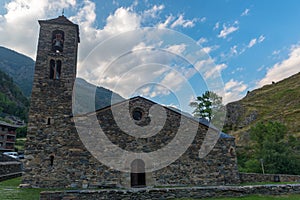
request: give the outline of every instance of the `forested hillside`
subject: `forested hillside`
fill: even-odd
[[[32,84],[33,80],[34,66],[34,61],[30,58],[24,55],[9,49],[2,47],[0,47],[0,69],[11,77],[12,77],[15,83],[21,90],[26,97],[29,97],[31,93]]]
[[[27,120],[27,115],[29,106],[29,102],[28,100],[23,94],[16,84],[14,83],[12,78],[5,73],[0,70],[0,117],[4,117],[6,115],[13,115],[19,117],[24,120]]]

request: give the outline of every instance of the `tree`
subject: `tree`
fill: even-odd
[[[215,93],[211,91],[206,91],[202,96],[198,96],[195,101],[190,103],[190,106],[195,108],[194,112],[193,110],[193,115],[196,117],[200,118],[204,118],[208,120],[214,122],[212,123],[220,129],[222,129],[224,120],[225,118],[225,107],[222,103],[222,97],[219,96]]]
[[[20,127],[16,129],[17,138],[23,138],[27,136],[27,126],[23,127]]]
[[[261,172],[260,165],[260,161],[262,161],[264,165],[264,169],[266,173],[281,174],[300,174],[300,161],[299,152],[296,147],[300,145],[298,140],[292,136],[287,136],[287,128],[282,124],[278,122],[268,122],[266,123],[260,122],[250,129],[250,133],[251,145],[252,149],[250,158],[246,161],[243,166],[245,170],[243,171],[252,172]]]

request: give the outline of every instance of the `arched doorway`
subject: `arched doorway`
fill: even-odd
[[[145,187],[146,185],[146,179],[145,168],[145,164],[143,160],[139,159],[135,159],[131,164],[131,187]]]

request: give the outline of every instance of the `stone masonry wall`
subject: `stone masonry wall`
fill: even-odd
[[[0,181],[2,181],[10,178],[17,177],[22,175],[22,163],[17,161],[10,161],[8,162],[0,162]]]
[[[241,182],[262,182],[300,182],[300,175],[296,175],[278,174],[266,174],[248,173],[240,173],[240,178]]]
[[[125,117],[128,108],[128,104],[123,102],[111,108],[106,108],[97,112],[97,116],[92,115],[88,116],[82,116],[75,119],[78,130],[87,133],[87,135],[80,135],[81,139],[86,141],[94,153],[93,155],[100,160],[104,155],[96,152],[113,152],[107,156],[113,158],[114,145],[129,152],[142,153],[149,153],[167,147],[171,141],[175,139],[178,145],[190,134],[192,134],[192,127],[196,127],[196,136],[191,141],[189,146],[176,161],[163,168],[153,172],[146,173],[146,185],[156,185],[160,186],[165,185],[208,185],[231,184],[240,182],[237,167],[234,138],[219,138],[218,141],[206,157],[200,158],[199,153],[208,128],[189,118],[182,116],[178,113],[166,108],[166,119],[160,119],[161,115],[155,115],[158,121],[165,121],[164,125],[158,133],[152,136],[146,138],[134,137],[129,133],[121,129],[114,119],[119,115]],[[143,98],[138,97],[130,100],[129,113],[137,108],[143,113],[142,119],[134,122],[140,124],[147,124],[147,120],[151,121],[151,116],[148,112],[154,103]],[[135,158],[131,158],[127,160],[119,160],[120,164],[128,171],[120,173],[119,180],[114,184],[126,187],[130,187],[130,165]],[[94,127],[95,119],[98,119],[101,129],[112,144],[106,148],[100,145],[104,140],[98,135],[99,127]],[[127,130],[134,130],[135,124],[127,123]],[[109,174],[105,177],[101,177],[103,181],[109,181],[113,178]],[[182,138],[175,138],[179,130],[179,126],[183,133]],[[161,162],[165,159],[162,154],[159,161]],[[170,152],[164,156],[170,156],[175,152]],[[113,110],[119,111],[113,115]],[[142,155],[140,159],[145,159]]]
[[[197,154],[197,150],[192,149],[196,142],[194,142],[190,148],[177,160],[166,168],[157,171],[155,174],[157,182],[157,185],[220,185],[235,184],[239,183],[239,177],[237,168],[236,164],[236,160],[235,156],[230,154],[229,150],[234,144],[234,139],[219,139],[213,150],[204,158],[199,158]]]
[[[193,198],[197,199],[213,197],[240,197],[244,196],[257,194],[266,195],[277,195],[296,194],[300,194],[300,184],[295,184],[293,185],[271,185],[249,186],[218,186],[214,187],[210,186],[204,187],[176,188],[151,188],[135,190],[98,190],[93,191],[89,190],[71,191],[60,191],[55,192],[53,191],[41,192],[40,196],[40,200],[71,200],[86,200],[95,199],[102,200],[100,199],[129,200],[154,200],[182,198]]]
[[[83,146],[77,134],[72,118],[72,98],[73,86],[76,76],[76,71],[78,36],[78,26],[68,22],[66,18],[60,17],[57,24],[52,20],[40,21],[40,30],[36,63],[29,115],[27,141],[25,145],[25,154],[26,160],[24,165],[25,169],[25,173],[21,180],[25,184],[29,184],[33,187],[82,187],[83,183],[89,177],[86,175],[92,175],[99,171],[108,170],[99,164]],[[53,52],[52,48],[53,32],[57,30],[64,31],[64,47],[63,52]],[[62,64],[61,69],[61,74],[59,79],[50,79],[50,59],[57,60],[61,60]]]

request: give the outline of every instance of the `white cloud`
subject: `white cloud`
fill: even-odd
[[[157,18],[159,13],[161,12],[159,11],[161,11],[166,7],[163,5],[154,5],[151,9],[144,11],[143,16],[145,18],[151,17],[152,18]]]
[[[279,55],[281,51],[282,50],[274,50],[272,53],[272,55]]]
[[[242,81],[240,82],[239,82],[235,80],[231,79],[230,81],[225,84],[225,89],[226,91],[233,90],[240,92],[241,92],[245,91],[247,87],[246,86]]]
[[[96,19],[96,10],[95,3],[90,1],[86,0],[83,7],[77,12],[77,15],[70,18],[73,22],[78,23],[80,27],[80,31],[81,43],[79,47],[79,59],[78,68],[79,73],[85,73],[80,69],[82,68],[81,63],[96,46],[98,44],[113,36],[117,35],[121,33],[135,30],[141,27],[141,16],[135,13],[128,8],[121,7],[115,10],[115,12],[109,15],[106,20],[106,24],[103,29],[99,29],[95,28],[94,24]],[[109,54],[109,51],[114,51],[111,49],[107,49],[108,52],[104,52]]]
[[[174,19],[175,18],[171,15],[170,14],[164,22],[160,22],[157,26],[159,28],[167,28],[169,25]]]
[[[220,22],[217,22],[214,27],[213,30],[219,29],[220,25]]]
[[[105,27],[103,29],[111,34],[115,34],[124,32],[134,30],[140,27],[141,17],[136,14],[137,13],[131,12],[129,8],[125,8],[121,7],[117,9],[114,14],[109,16],[107,19],[107,23]]]
[[[243,67],[238,67],[230,73],[235,74],[236,72],[240,72],[245,70],[245,68]]]
[[[237,23],[239,22],[235,22],[234,25],[230,26],[227,27],[224,23],[223,28],[220,32],[218,36],[219,38],[223,38],[224,39],[230,34],[231,34],[239,29],[239,27],[235,25],[239,24]]]
[[[96,18],[95,7],[95,3],[89,1],[85,1],[84,4],[84,6],[79,10],[78,11],[76,16],[70,17],[71,21],[72,21],[79,24],[81,28],[80,31],[84,33],[91,31],[93,31],[92,27],[94,23]]]
[[[185,28],[190,27],[194,27],[195,25],[196,20],[197,22],[196,18],[195,18],[191,20],[187,20],[183,18],[185,17],[181,14],[171,25],[171,26],[169,27],[174,28],[178,26],[181,26]]]
[[[186,44],[180,44],[176,45],[173,45],[168,47],[166,50],[172,52],[176,54],[181,54],[185,51],[186,47]]]
[[[230,48],[230,56],[238,55],[237,46],[238,45],[234,45],[234,46]]]
[[[227,68],[228,66],[225,64],[224,63],[216,65],[208,71],[207,70],[204,74],[205,79],[207,79],[211,78],[211,77],[221,73],[221,71]]]
[[[248,47],[249,48],[253,47],[257,42],[257,40],[258,39],[254,38],[249,42]]]
[[[5,5],[5,9],[6,13],[0,16],[0,45],[5,47],[10,48],[22,53],[35,59],[37,43],[39,29],[38,20],[43,20],[47,19],[52,18],[58,14],[61,14],[63,9],[72,9],[76,10],[77,8],[76,0],[11,0]]]
[[[250,40],[249,44],[246,46],[249,48],[251,48],[255,45],[259,43],[261,43],[265,40],[265,36],[262,35],[257,38],[254,38]]]
[[[210,46],[206,47],[203,47],[203,50],[208,54],[213,50],[215,49],[212,47],[208,47]]]
[[[158,28],[173,28],[171,29],[178,27],[189,28],[194,27],[196,22],[198,21],[203,22],[205,22],[206,18],[204,17],[200,19],[195,18],[190,20],[188,19],[184,19],[184,15],[182,14],[180,14],[177,18],[170,14],[163,22],[159,22],[157,25]]]
[[[182,85],[182,84],[185,80],[181,73],[181,72],[174,70],[172,70],[168,72],[160,83],[160,84],[164,86],[169,86],[167,87],[175,91],[179,89]],[[178,83],[179,81],[179,85]]]
[[[300,60],[300,45],[295,45],[297,46],[293,46],[290,50],[289,57],[281,62],[277,63],[267,70],[267,72],[264,78],[258,82],[257,86],[260,87],[267,84],[271,84],[274,80],[276,82],[289,77],[290,76],[299,72]]]
[[[241,81],[239,82],[233,79],[232,79],[226,83],[225,86],[225,94],[223,98],[223,100],[225,104],[230,102],[235,101],[243,97],[244,93],[244,91],[247,89],[247,85],[242,82],[244,81]]]
[[[5,5],[6,14],[0,16],[0,36],[0,44],[5,47],[13,49],[19,52],[22,52],[31,57],[34,58],[36,53],[36,49],[38,29],[38,25],[37,20],[44,18],[46,14],[44,9],[51,7],[51,3],[45,0],[15,0],[11,1]]]
[[[260,66],[257,70],[258,72],[262,71],[265,67],[265,65]]]
[[[265,36],[261,35],[258,39],[258,43],[260,43],[264,41],[265,40]]]
[[[208,42],[208,40],[206,38],[202,37],[197,41],[197,43],[200,47],[201,46],[205,53],[206,52],[208,54],[213,51],[219,48],[219,47],[218,45],[208,46],[204,46],[203,44]]]
[[[202,45],[202,44],[207,42],[209,40],[205,39],[207,38],[201,37],[197,42],[198,45]]]
[[[248,16],[250,11],[251,10],[247,8],[248,9],[244,9],[246,10],[240,15],[243,16]]]
[[[208,19],[206,17],[202,17],[200,20],[201,23],[202,21],[202,23],[206,21]]]

